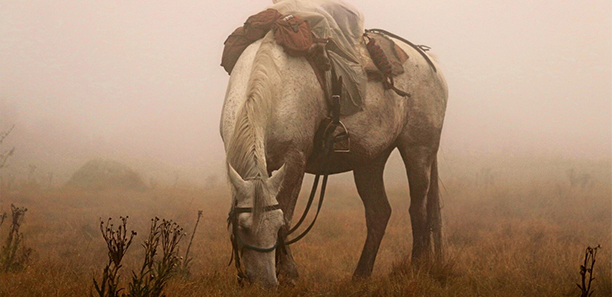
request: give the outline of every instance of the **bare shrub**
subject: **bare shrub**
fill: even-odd
[[[138,274],[132,270],[132,278],[129,284],[127,294],[120,293],[125,289],[119,286],[119,271],[122,266],[121,262],[137,232],[131,231],[128,238],[127,225],[127,217],[121,217],[121,225],[115,231],[109,217],[108,223],[101,222],[101,232],[107,244],[109,261],[104,270],[100,284],[94,278],[94,288],[99,297],[116,297],[120,296],[137,297],[155,297],[164,296],[163,290],[169,280],[175,273],[180,261],[178,254],[178,246],[180,241],[184,236],[183,229],[176,223],[170,220],[155,218],[151,220],[151,228],[147,239],[142,245],[145,251],[144,261]]]
[[[6,167],[6,163],[10,157],[14,154],[15,149],[13,146],[13,148],[7,151],[0,151],[0,169]],[[0,132],[0,144],[1,146],[6,137],[11,133],[14,128],[14,124],[9,130],[4,132]]]
[[[6,167],[7,167],[7,162],[10,157],[14,154],[15,149],[14,147],[8,151],[4,151],[0,150],[0,170]],[[4,132],[0,132],[0,147],[1,147],[5,139],[11,132],[14,128],[14,124],[9,130]],[[3,178],[4,177],[0,176],[0,202],[2,199],[2,193],[5,187],[8,189],[11,189],[5,183]]]
[[[192,232],[189,243],[187,247],[185,255],[180,266],[180,272],[184,277],[188,277],[190,274],[189,270],[191,265],[192,258],[189,258],[189,254],[192,243],[200,220],[203,212],[202,210],[198,210],[198,212],[197,219]]]
[[[177,223],[163,219],[159,225],[159,218],[151,219],[151,227],[148,239],[144,242],[143,246],[145,250],[145,258],[139,274],[132,272],[132,280],[129,286],[129,292],[127,296],[142,297],[150,297],[164,296],[162,292],[168,281],[173,275],[177,268],[180,261],[178,254],[178,245],[180,241],[184,236],[183,230]],[[156,258],[161,243],[161,259]]]
[[[580,266],[581,284],[576,284],[581,291],[581,297],[588,297],[593,294],[594,290],[591,290],[591,284],[594,279],[593,275],[593,271],[594,265],[596,261],[596,256],[597,252],[600,247],[600,245],[593,248],[589,246],[585,249],[585,253],[584,260],[583,264]]]
[[[19,230],[24,218],[27,208],[17,207],[11,204],[12,219],[10,229],[4,245],[0,251],[0,270],[4,272],[15,271],[19,271],[26,267],[26,266],[29,261],[32,250],[33,249],[27,248],[23,245],[23,235]],[[0,217],[0,227],[6,217],[6,213],[3,213]]]
[[[119,294],[122,288],[119,288],[119,275],[118,273],[121,267],[121,262],[131,244],[136,232],[131,231],[128,238],[127,225],[127,221],[128,217],[120,217],[121,222],[116,231],[112,223],[112,218],[109,218],[105,224],[101,219],[100,224],[100,230],[107,245],[108,253],[108,263],[104,269],[102,279],[99,284],[94,277],[94,287],[99,297],[111,297],[120,296]]]
[[[0,217],[0,228],[4,222],[4,220],[5,220],[7,216],[6,212],[5,212],[1,214]]]

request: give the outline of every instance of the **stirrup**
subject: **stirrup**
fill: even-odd
[[[331,141],[331,150],[335,153],[350,153],[350,136],[348,130],[342,121],[340,121],[340,102],[342,91],[342,75],[335,79],[336,75],[333,66],[332,69],[332,101],[331,114],[332,112],[331,120],[324,133],[324,137],[328,137],[328,141]],[[337,127],[341,127],[342,131],[336,135],[333,135]],[[331,131],[328,130],[332,127]],[[344,145],[340,144],[347,143]]]
[[[333,149],[334,153],[350,153],[351,149],[350,135],[347,128],[346,127],[341,120],[340,122],[339,120],[339,127],[341,127],[343,131],[342,131],[334,137],[333,145]]]
[[[330,125],[333,129],[332,134],[338,126],[343,130],[339,133],[333,136],[332,149],[334,153],[350,153],[351,149],[350,135],[347,128],[342,121],[338,121],[338,124]]]

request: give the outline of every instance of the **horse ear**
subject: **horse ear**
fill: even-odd
[[[280,169],[274,172],[267,182],[269,187],[271,187],[272,191],[278,193],[280,190],[281,183],[283,182],[286,172],[286,164],[284,164]]]
[[[228,164],[228,174],[230,181],[230,182],[234,188],[238,191],[242,192],[246,187],[247,186],[246,181],[243,180],[243,179],[229,163]]]

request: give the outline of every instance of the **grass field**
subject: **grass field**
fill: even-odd
[[[122,270],[122,279],[126,287],[132,270],[140,268],[143,252],[140,243],[145,239],[151,217],[173,219],[190,232],[200,209],[204,211],[192,247],[193,264],[190,277],[172,279],[165,291],[168,296],[390,296],[581,296],[576,284],[580,280],[579,269],[587,246],[601,245],[595,268],[594,296],[612,296],[611,265],[612,233],[610,163],[588,166],[591,177],[586,185],[571,187],[563,166],[551,165],[546,168],[529,169],[529,164],[508,169],[500,168],[495,173],[465,174],[461,172],[443,175],[444,229],[448,263],[442,267],[435,267],[430,271],[411,272],[405,257],[411,250],[411,235],[408,212],[407,184],[401,183],[389,184],[387,192],[393,208],[393,214],[379,253],[372,279],[356,282],[350,280],[366,235],[363,208],[353,186],[332,182],[326,202],[316,226],[306,238],[293,247],[294,255],[300,266],[300,278],[295,286],[269,291],[253,286],[240,289],[235,280],[235,268],[227,265],[231,249],[225,221],[229,205],[228,185],[220,184],[201,187],[186,185],[165,188],[161,186],[142,192],[112,192],[89,193],[57,188],[45,189],[25,186],[3,193],[0,208],[7,212],[11,203],[28,208],[22,227],[25,245],[34,249],[29,265],[20,272],[0,273],[0,296],[88,296],[92,289],[93,278],[100,278],[107,256],[106,247],[99,230],[100,219],[129,215],[128,228],[138,231],[135,242],[127,253]],[[0,240],[6,238],[7,225],[6,221],[0,234]],[[185,250],[188,239],[183,240],[181,254]],[[305,201],[302,196],[300,209]]]

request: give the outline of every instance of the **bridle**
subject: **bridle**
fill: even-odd
[[[232,256],[228,265],[231,265],[232,260],[236,265],[238,281],[242,286],[243,282],[247,277],[241,266],[240,255],[244,249],[246,249],[258,252],[265,253],[271,252],[276,250],[282,240],[282,236],[280,236],[280,229],[277,240],[273,246],[265,248],[254,246],[247,243],[242,240],[238,232],[238,216],[242,213],[253,213],[253,207],[241,207],[233,206],[228,215],[227,224],[231,225],[232,231],[230,237],[232,245]],[[265,212],[282,209],[279,204],[266,206],[263,210]],[[281,242],[280,245],[285,246]]]
[[[242,213],[253,213],[253,207],[239,207],[234,204],[228,215],[227,222],[229,227],[231,224],[232,231],[230,237],[232,245],[232,254],[228,266],[234,261],[237,272],[238,284],[243,285],[247,277],[241,266],[240,256],[243,250],[246,249],[258,252],[265,253],[274,251],[279,247],[282,253],[287,253],[286,247],[298,241],[307,235],[313,227],[319,215],[323,203],[328,177],[327,172],[323,178],[316,214],[308,227],[300,234],[289,240],[284,241],[284,238],[295,232],[304,221],[311,207],[315,197],[319,182],[320,174],[316,175],[308,202],[304,211],[298,222],[285,234],[283,234],[283,227],[280,228],[277,235],[277,239],[274,245],[266,248],[254,246],[247,243],[242,240],[238,232],[238,216]],[[263,211],[266,212],[282,209],[279,204],[275,204],[264,207]],[[277,265],[280,258],[280,253],[276,252],[276,259]]]

